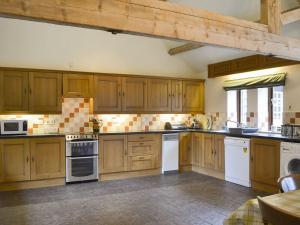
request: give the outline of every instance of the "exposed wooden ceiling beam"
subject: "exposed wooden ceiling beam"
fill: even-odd
[[[192,50],[200,48],[204,46],[205,45],[194,43],[188,43],[171,49],[167,52],[171,55],[175,55],[178,54]]]
[[[292,23],[300,20],[300,7],[293,9],[282,13],[281,18],[282,24],[284,25]]]
[[[280,34],[281,32],[281,22],[280,18],[281,14],[281,0],[261,0],[261,18],[260,22],[267,25],[268,27],[269,32],[277,34]]]
[[[269,33],[265,25],[221,15],[204,10],[189,7],[167,2],[152,0],[93,0],[85,1],[63,0],[52,1],[50,0],[10,0],[8,1],[0,1],[0,15],[7,17],[27,19],[43,22],[49,22],[73,26],[79,26],[116,32],[122,32],[127,33],[196,43],[208,45],[213,45],[251,51],[261,54],[270,54],[300,60],[300,40],[284,37]]]

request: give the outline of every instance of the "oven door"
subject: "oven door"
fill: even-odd
[[[98,155],[98,140],[92,140],[88,141],[86,140],[84,141],[67,141],[66,144],[66,156],[69,157],[82,157],[87,156]]]
[[[67,157],[66,160],[66,182],[86,181],[89,180],[96,180],[99,178],[98,171],[98,156],[90,156],[86,157]]]

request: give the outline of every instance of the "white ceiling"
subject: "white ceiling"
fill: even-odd
[[[231,16],[247,20],[255,21],[259,20],[260,16],[260,0],[252,0],[248,1],[242,0],[177,0],[169,0],[169,2],[177,3],[192,7],[205,9],[210,11],[219,13],[224,15]],[[253,55],[253,53],[249,52],[230,49],[208,46],[201,48],[190,51],[173,56],[169,57],[177,57],[185,61],[191,68],[199,73],[203,73],[207,71],[207,65],[218,62],[228,60],[245,56]],[[284,26],[282,33],[282,35],[300,39],[300,21]],[[299,6],[298,0],[282,0],[282,9],[283,11]],[[179,42],[169,41],[163,41],[167,49],[168,49],[184,44]]]

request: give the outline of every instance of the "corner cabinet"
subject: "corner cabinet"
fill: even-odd
[[[94,78],[94,90],[95,94],[94,101],[94,113],[101,113],[106,112],[110,113],[115,112],[120,112],[122,109],[122,86],[121,88],[122,82],[122,78],[118,76],[105,76],[95,75]]]
[[[279,191],[278,190],[277,181],[280,175],[280,141],[267,139],[263,139],[253,138],[251,141],[251,159],[250,170],[252,186],[255,189],[262,191],[275,193]]]
[[[183,112],[187,112],[204,113],[204,82],[202,81],[183,81]]]
[[[64,73],[63,76],[63,97],[70,98],[89,98],[93,97],[93,75],[88,74],[72,73]]]

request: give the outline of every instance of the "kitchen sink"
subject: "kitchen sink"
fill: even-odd
[[[253,133],[257,133],[258,129],[259,128],[229,128],[228,130],[230,134],[238,134]]]

